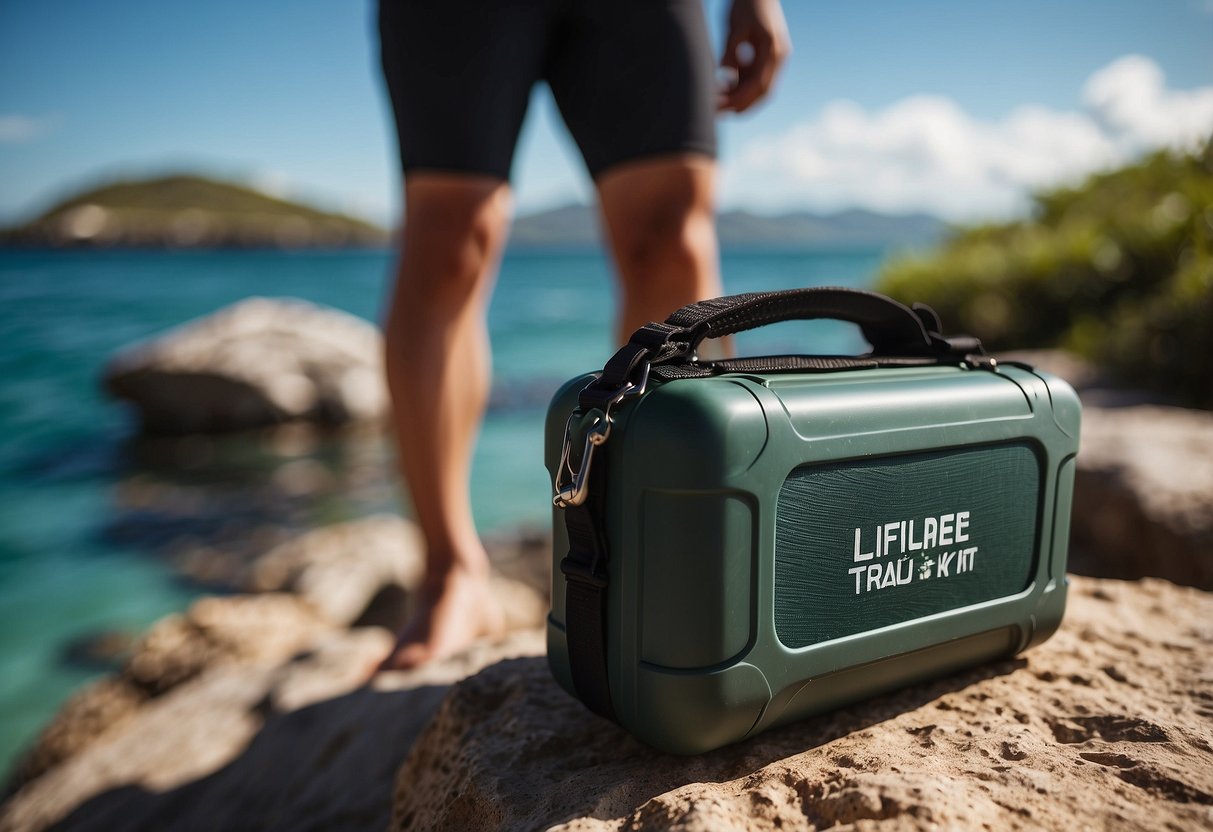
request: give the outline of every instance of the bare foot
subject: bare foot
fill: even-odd
[[[418,607],[411,620],[399,634],[395,647],[379,666],[378,670],[405,670],[458,653],[479,639],[494,637],[505,631],[503,612],[492,594],[487,576],[456,568],[423,587],[419,592]]]

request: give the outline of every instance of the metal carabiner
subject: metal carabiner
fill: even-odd
[[[587,496],[589,477],[594,449],[605,442],[610,433],[611,423],[605,414],[597,418],[586,434],[580,465],[575,469],[572,464],[571,456],[573,441],[573,422],[578,416],[574,412],[566,423],[565,435],[556,484],[557,492],[553,499],[555,507],[564,508],[583,504]]]
[[[571,457],[573,442],[573,421],[579,417],[576,411],[567,419],[560,462],[555,483],[556,493],[552,503],[558,508],[583,505],[587,497],[591,465],[595,449],[605,443],[610,435],[613,423],[612,409],[626,398],[641,395],[647,387],[649,367],[646,362],[643,367],[639,382],[626,382],[608,401],[587,432],[579,466],[574,470]],[[590,416],[594,411],[581,415],[581,419]]]

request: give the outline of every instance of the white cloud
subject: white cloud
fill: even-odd
[[[770,207],[811,203],[822,208],[860,206],[889,211],[927,210],[954,218],[1009,215],[1025,208],[1031,190],[1075,179],[1093,171],[1123,162],[1146,150],[1164,146],[1193,146],[1213,130],[1213,86],[1184,92],[1168,90],[1157,64],[1141,56],[1126,56],[1093,74],[1082,89],[1087,111],[1060,111],[1037,105],[1020,106],[999,120],[983,120],[966,113],[955,101],[943,96],[912,96],[881,110],[869,111],[850,101],[834,101],[813,118],[779,135],[750,141],[725,168],[725,202]]]
[[[0,116],[0,143],[25,143],[40,137],[50,132],[57,126],[59,119],[53,116],[41,118],[37,118],[19,114],[5,114]]]
[[[1206,138],[1213,127],[1213,86],[1189,91],[1173,91],[1166,89],[1163,73],[1153,61],[1140,55],[1130,55],[1119,59],[1091,76],[1083,88],[1083,100],[1099,123],[1130,150],[1167,146],[1191,146]]]

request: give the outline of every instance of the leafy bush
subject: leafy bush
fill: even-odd
[[[949,331],[969,331],[993,350],[1053,346],[1068,348],[1113,371],[1125,381],[1163,392],[1188,405],[1213,408],[1213,144],[1212,140],[1200,154],[1159,152],[1132,166],[1092,176],[1078,186],[1037,194],[1031,220],[961,229],[939,249],[924,256],[908,256],[892,261],[881,274],[878,289],[906,302],[921,301],[936,307]]]

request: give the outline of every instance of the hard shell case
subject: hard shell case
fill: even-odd
[[[610,437],[592,450],[594,471],[585,471],[604,545],[602,635],[608,715],[644,742],[673,753],[694,754],[903,685],[1022,651],[1045,640],[1061,623],[1066,594],[1065,562],[1081,407],[1067,383],[1024,365],[998,364],[983,355],[975,340],[942,339],[933,312],[894,305],[923,323],[927,349],[908,348],[882,336],[881,297],[831,288],[785,292],[791,300],[741,295],[684,308],[648,338],[648,354],[626,371],[634,379],[639,363],[650,377],[613,403],[608,388],[590,424],[610,424]],[[685,357],[668,362],[670,327],[701,328],[681,350],[709,337],[791,317],[834,317],[855,321],[889,359],[756,359],[701,365]],[[566,590],[580,573],[569,550],[566,508],[554,508],[552,605],[546,626],[552,674],[566,690],[588,702],[571,666]],[[554,398],[546,422],[546,463],[557,491],[567,487],[580,448],[589,390],[605,382],[597,374],[569,381]],[[719,311],[748,304],[768,310],[756,320],[736,313],[721,326]]]

